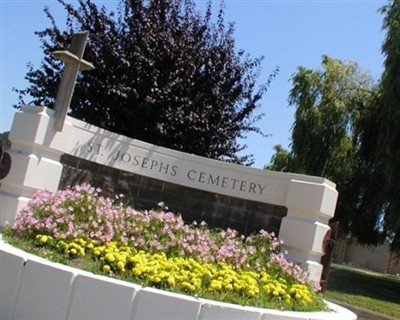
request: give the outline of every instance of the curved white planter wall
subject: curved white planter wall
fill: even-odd
[[[59,264],[53,263],[15,248],[0,240],[0,319],[5,320],[13,319],[18,320],[55,320],[59,319],[88,320],[92,319],[101,320],[119,319],[140,320],[290,320],[357,320],[357,315],[339,306],[328,303],[333,312],[288,312],[241,306],[202,299],[198,299],[188,296],[168,292],[152,288],[145,288],[131,283],[97,275]]]

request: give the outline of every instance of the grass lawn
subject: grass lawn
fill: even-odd
[[[359,269],[350,268],[333,265],[331,271],[328,283],[328,288],[324,296],[329,300],[329,298],[373,311],[400,319],[400,278],[395,276],[381,274]]]

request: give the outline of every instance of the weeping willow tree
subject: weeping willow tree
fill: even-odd
[[[281,171],[293,171],[306,174],[323,176],[336,181],[353,174],[355,161],[356,163],[361,130],[360,123],[376,94],[372,78],[354,62],[343,62],[323,55],[322,60],[322,68],[316,70],[300,67],[292,78],[293,85],[288,99],[289,105],[296,108],[295,119],[292,129],[291,150],[286,150],[280,146],[275,146],[275,152],[271,164],[266,168]]]
[[[381,169],[382,177],[382,185],[380,185],[381,190],[379,194],[378,204],[382,214],[382,231],[387,234],[391,242],[392,249],[400,255],[400,143],[399,145],[400,137],[400,1],[390,1],[386,6],[382,7],[381,12],[384,16],[383,28],[386,32],[386,36],[382,48],[382,52],[385,56],[384,71],[381,80],[380,99],[373,116],[376,125],[375,129],[370,128],[372,132],[368,133],[371,139],[364,139],[366,153],[366,160],[370,163]]]
[[[292,151],[296,165],[296,171],[302,172],[313,175],[322,175],[332,180],[351,175],[357,150],[355,147],[359,133],[358,123],[362,112],[366,109],[373,94],[373,84],[370,76],[365,72],[354,62],[343,62],[323,55],[322,62],[322,70],[312,70],[302,67],[298,68],[297,73],[292,77],[293,85],[289,97],[289,105],[296,107],[295,122],[292,128]]]
[[[384,69],[379,86],[378,97],[374,102],[361,123],[360,145],[357,174],[352,184],[358,184],[356,208],[357,212],[352,221],[354,231],[361,243],[374,244],[389,240],[391,244],[392,251],[400,257],[400,150],[399,146],[400,136],[400,1],[390,1],[387,5],[382,7],[380,11],[384,15],[383,28],[386,34],[382,47],[382,52],[385,58]]]
[[[296,107],[295,120],[292,130],[292,141],[291,150],[285,150],[280,147],[276,148],[276,152],[268,169],[290,171],[323,176],[336,182],[339,193],[338,204],[334,219],[340,221],[341,232],[354,236],[361,244],[376,245],[389,239],[392,251],[400,257],[400,74],[400,1],[391,1],[379,11],[384,15],[383,29],[386,33],[382,48],[382,52],[385,58],[384,71],[378,85],[374,85],[366,73],[362,72],[356,64],[342,62],[323,56],[322,70],[312,70],[301,67],[293,77],[293,87],[290,93],[289,104]]]
[[[292,129],[292,141],[290,150],[286,150],[280,146],[275,146],[275,153],[270,164],[267,169],[281,171],[294,172],[325,177],[337,183],[339,194],[337,209],[334,219],[340,221],[341,231],[346,234],[351,233],[363,243],[375,244],[382,240],[382,236],[379,227],[379,211],[370,211],[368,218],[363,211],[364,204],[359,197],[360,193],[370,193],[370,188],[364,188],[370,181],[369,176],[365,175],[367,168],[360,160],[361,144],[364,125],[372,119],[371,114],[378,96],[378,89],[370,75],[361,68],[354,62],[344,62],[323,55],[321,68],[316,70],[300,67],[292,78],[292,87],[288,100],[290,105],[296,108],[295,119]],[[368,233],[361,227],[368,225]],[[359,223],[362,216],[365,223]]]

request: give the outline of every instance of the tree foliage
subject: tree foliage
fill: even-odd
[[[389,1],[388,4],[382,7],[381,12],[384,16],[383,28],[386,33],[385,39],[382,46],[382,52],[385,58],[384,69],[381,80],[380,98],[372,117],[377,130],[368,133],[372,139],[365,141],[365,148],[369,153],[366,159],[370,163],[377,168],[382,175],[381,191],[377,200],[382,210],[382,223],[384,232],[388,234],[392,241],[392,249],[400,255],[400,150],[399,146],[400,136],[400,1]]]
[[[359,142],[360,129],[359,124],[368,107],[371,100],[374,96],[373,87],[373,82],[370,76],[365,72],[354,62],[343,62],[323,55],[321,69],[315,70],[299,67],[297,71],[292,78],[292,87],[289,97],[289,105],[296,106],[295,121],[292,127],[292,142],[290,151],[285,150],[280,146],[275,147],[276,153],[272,160],[271,168],[278,170],[289,170],[312,175],[321,175],[336,181],[340,180],[345,176],[351,176],[356,158],[357,146]],[[281,167],[279,163],[283,163],[286,169]]]
[[[293,171],[292,167],[293,163],[293,156],[291,152],[286,149],[281,145],[275,145],[274,148],[275,153],[272,157],[269,165],[267,165],[263,168],[265,169],[284,172]]]
[[[9,139],[8,140],[9,132],[10,131],[8,131],[0,133],[0,147],[3,151],[7,151],[11,147],[11,143]]]
[[[360,114],[367,105],[368,100],[371,96],[372,80],[355,62],[343,62],[324,56],[322,60],[322,70],[312,70],[300,67],[292,79],[293,83],[289,98],[289,104],[296,107],[295,120],[292,130],[292,151],[297,156],[296,161],[299,171],[306,170],[309,175],[323,175],[332,180],[338,180],[342,177],[351,175],[354,154],[353,141],[356,142],[358,133],[357,126]]]
[[[351,234],[364,244],[378,244],[384,237],[381,229],[380,210],[370,210],[366,212],[366,205],[377,188],[371,188],[372,181],[377,175],[371,175],[371,165],[362,159],[361,153],[366,151],[361,147],[362,141],[366,138],[364,128],[371,123],[373,111],[378,97],[378,88],[373,82],[369,74],[364,71],[354,62],[345,62],[333,59],[327,56],[323,56],[321,69],[314,70],[300,67],[292,78],[293,85],[289,97],[289,105],[296,107],[295,120],[292,129],[292,141],[290,150],[286,150],[280,147],[275,149],[276,153],[267,169],[288,171],[326,177],[336,183],[339,197],[334,220],[340,221],[340,229],[343,234]]]
[[[383,73],[378,85],[371,87],[360,74],[351,67],[343,69],[344,64],[324,58],[324,72],[300,68],[293,78],[293,88],[290,95],[289,102],[296,107],[296,117],[292,134],[292,150],[279,149],[273,158],[273,162],[268,168],[279,170],[284,164],[284,170],[324,176],[336,182],[339,196],[335,219],[340,221],[341,232],[354,236],[362,244],[376,245],[386,240],[390,241],[392,250],[400,257],[400,150],[399,146],[400,136],[400,1],[389,1],[380,11],[384,15],[383,28],[386,33],[382,48],[385,59]],[[340,68],[328,68],[335,65]]]
[[[371,104],[360,123],[360,147],[358,156],[357,173],[352,182],[357,187],[356,198],[353,205],[356,209],[353,221],[353,229],[361,243],[376,244],[389,239],[391,244],[391,248],[400,258],[400,151],[399,147],[400,135],[400,3],[396,1],[389,1],[388,5],[383,6],[380,11],[384,15],[383,24],[383,29],[386,33],[382,48],[382,52],[385,58],[384,69],[379,85],[377,97]]]
[[[111,12],[89,0],[79,0],[76,7],[62,0],[57,0],[67,12],[65,31],[60,29],[49,10],[44,9],[52,27],[37,33],[41,41],[45,59],[37,70],[31,65],[25,78],[31,83],[28,88],[19,91],[19,103],[24,104],[27,97],[31,97],[33,104],[53,106],[63,65],[51,56],[52,51],[66,48],[74,32],[81,30],[89,31],[89,39],[84,58],[93,63],[97,69],[79,75],[71,106],[70,115],[106,129],[151,143],[211,158],[249,164],[250,156],[237,156],[247,146],[238,144],[238,140],[250,132],[262,133],[255,123],[261,117],[254,115],[259,103],[275,73],[276,69],[262,86],[256,87],[262,58],[251,59],[244,51],[236,51],[233,24],[225,23],[223,5],[214,20],[210,1],[203,16],[196,9],[193,0],[120,0],[117,12]]]

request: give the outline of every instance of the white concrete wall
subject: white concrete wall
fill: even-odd
[[[347,245],[346,250],[346,255],[348,262],[354,265],[358,265],[365,268],[375,271],[380,272],[385,272],[386,270],[390,255],[388,248],[388,246],[368,247],[363,247],[354,242],[352,242]]]
[[[144,288],[134,284],[93,274],[55,263],[50,262],[17,249],[0,240],[0,320],[85,320],[98,319],[155,320],[295,320],[332,320],[336,319],[345,320],[354,320],[358,317],[353,313],[343,308],[333,304],[328,304],[333,312],[289,312],[241,306],[202,299],[197,299],[186,295],[176,294],[152,288]]]
[[[54,132],[54,111],[43,107],[24,106],[16,113],[9,137],[12,142],[10,153],[12,158],[12,165],[10,173],[2,182],[0,190],[0,224],[12,221],[15,215],[28,201],[33,191],[40,189],[57,190],[62,170],[62,166],[59,161],[62,154],[66,153],[98,163],[141,175],[189,187],[224,195],[288,207],[288,213],[282,222],[279,234],[289,252],[289,258],[309,271],[312,279],[319,281],[322,270],[320,260],[323,253],[322,244],[325,233],[329,230],[328,221],[334,214],[338,194],[335,188],[335,184],[324,178],[262,170],[238,165],[230,164],[160,147],[118,135],[67,116],[62,132]]]
[[[344,254],[341,255],[342,259],[337,262],[344,262],[352,265],[362,267],[374,271],[384,273],[388,273],[395,274],[400,273],[400,260],[399,262],[394,259],[394,257],[391,257],[389,243],[385,243],[379,246],[375,247],[369,247],[358,245],[355,240],[347,239],[341,240],[346,242]]]

